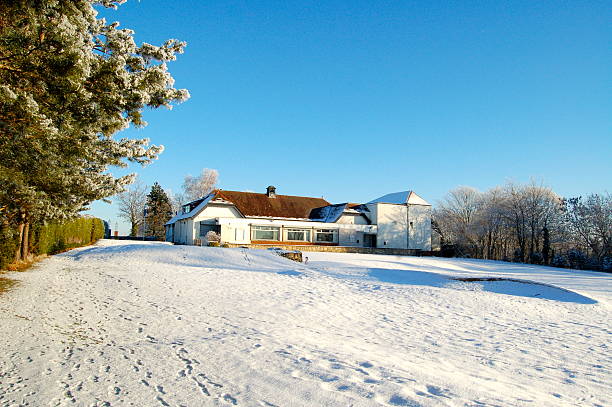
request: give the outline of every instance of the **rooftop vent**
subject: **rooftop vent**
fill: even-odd
[[[266,191],[266,195],[270,198],[275,198],[276,196],[276,188],[273,186],[268,186]]]

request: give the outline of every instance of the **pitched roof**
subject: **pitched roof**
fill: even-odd
[[[412,191],[402,191],[400,192],[392,193],[388,194],[376,199],[367,203],[380,203],[401,204],[430,205],[429,203]]]
[[[215,199],[221,198],[234,204],[239,211],[245,216],[281,218],[299,218],[308,219],[310,214],[313,209],[330,205],[330,203],[322,198],[318,198],[283,195],[275,195],[275,197],[269,197],[265,194],[248,192],[217,190]]]
[[[207,204],[214,198],[214,194],[210,192],[210,194],[203,198],[191,202],[185,205],[189,205],[189,211],[185,213],[180,213],[171,218],[165,225],[170,225],[174,223],[179,220],[193,217],[206,207]]]
[[[310,219],[314,221],[330,223],[336,222],[347,208],[347,203],[340,204],[330,205],[313,209],[310,214]]]

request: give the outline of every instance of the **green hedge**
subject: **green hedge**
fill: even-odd
[[[19,236],[16,230],[12,228],[5,224],[0,223],[0,270],[5,269],[6,266],[14,260],[16,251],[18,247]]]
[[[32,237],[34,240],[31,245],[32,251],[37,254],[51,254],[58,253],[73,248],[90,244],[95,242],[104,236],[104,226],[102,220],[95,218],[79,218],[68,222],[60,223],[50,223],[46,225],[37,227]]]
[[[97,218],[78,218],[73,220],[61,223],[51,223],[44,225],[33,225],[30,229],[30,250],[32,254],[55,254],[73,248],[91,244],[104,237],[104,226],[103,221]],[[14,260],[15,253],[17,249],[19,237],[17,230],[0,224],[0,269],[3,269]]]

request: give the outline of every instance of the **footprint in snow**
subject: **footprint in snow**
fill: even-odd
[[[418,407],[419,405],[420,404],[414,402],[399,395],[395,394],[389,399],[389,404],[393,405],[394,406],[399,406]]]

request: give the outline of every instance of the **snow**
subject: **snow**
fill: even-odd
[[[369,204],[378,203],[403,204],[407,204],[424,205],[430,206],[430,204],[418,195],[412,191],[402,191],[400,192],[390,193],[378,198],[368,202]]]
[[[341,217],[342,213],[346,210],[347,204],[345,203],[343,204],[339,204],[326,206],[321,208],[317,208],[313,214],[311,214],[311,220],[317,222],[333,223],[337,221]]]
[[[169,220],[165,225],[171,225],[180,220],[185,219],[191,218],[195,216],[201,212],[211,200],[215,197],[215,193],[211,193],[205,197],[203,201],[197,205],[194,209],[189,212],[185,213],[181,213],[176,215]]]
[[[235,406],[612,406],[610,341],[611,337],[612,275],[488,261],[308,252],[308,264],[295,263],[266,250],[174,246],[162,243],[102,240],[99,244],[51,257],[27,272],[7,274],[21,284],[0,296],[0,405],[37,405]],[[499,281],[469,281],[487,278],[503,278]]]

